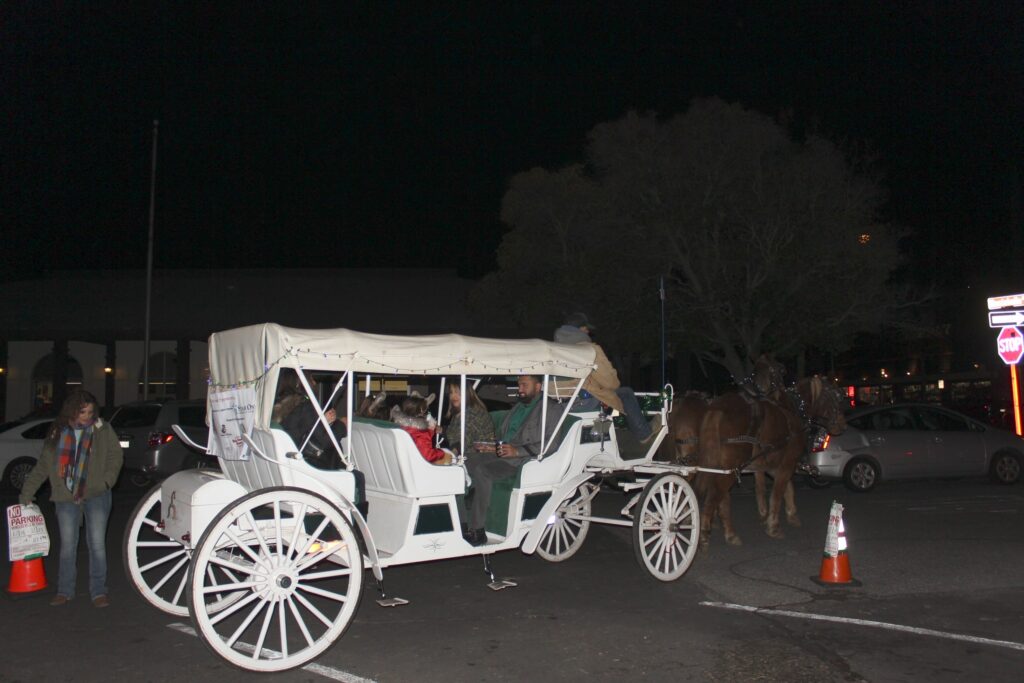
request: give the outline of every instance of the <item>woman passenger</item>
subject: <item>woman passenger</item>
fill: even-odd
[[[456,452],[462,452],[467,456],[480,452],[475,448],[475,444],[482,443],[493,445],[495,438],[495,434],[493,422],[485,405],[471,386],[466,386],[466,428],[465,433],[466,441],[470,446],[466,449],[461,448],[461,411],[462,397],[459,384],[451,383],[448,390],[449,406],[447,414],[450,421],[445,429],[445,436],[447,441]]]

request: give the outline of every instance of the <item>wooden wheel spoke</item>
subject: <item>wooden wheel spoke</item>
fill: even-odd
[[[166,563],[185,554],[184,562],[188,562],[187,551],[182,547],[180,551],[166,554],[162,557],[147,564],[139,567],[140,573],[145,573],[151,569]]]
[[[254,592],[232,605],[226,609],[218,613],[211,618],[211,624],[215,625],[227,617],[238,611],[253,601],[259,598],[258,594]]]
[[[189,559],[187,556],[180,560],[177,564],[168,571],[159,582],[152,586],[152,590],[155,592],[160,590],[167,581],[185,565],[188,563]]]
[[[345,594],[329,591],[302,583],[300,582],[297,586],[298,590],[304,591],[329,599],[344,603],[348,600],[348,596]]]
[[[308,646],[312,646],[314,641],[302,616],[295,604],[294,596],[289,596],[286,601],[294,619],[298,626]]]

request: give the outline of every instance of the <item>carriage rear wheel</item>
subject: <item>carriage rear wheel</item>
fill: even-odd
[[[591,482],[585,482],[565,498],[548,521],[539,541],[536,552],[544,559],[551,562],[560,562],[570,558],[581,548],[589,529],[593,498],[599,486]]]
[[[213,519],[197,545],[188,580],[188,602],[197,632],[214,652],[238,668],[261,672],[280,671],[301,666],[318,656],[339,639],[353,619],[360,600],[363,579],[362,556],[356,534],[339,508],[328,500],[308,491],[283,486],[257,491],[232,502]],[[218,613],[209,608],[225,590],[242,590],[246,596]],[[210,581],[210,571],[226,568],[238,578],[232,585]]]
[[[634,553],[637,560],[653,578],[666,582],[676,580],[686,572],[696,555],[700,525],[698,503],[692,488],[682,475],[674,472],[658,474],[648,482],[641,494],[634,511],[633,530]]]
[[[176,616],[188,616],[188,608],[185,591],[192,551],[177,541],[159,532],[158,527],[161,520],[161,485],[158,484],[142,497],[133,511],[125,530],[123,545],[123,562],[132,586],[141,597],[161,611]],[[215,611],[222,609],[243,595],[239,590],[221,595],[219,600],[210,601],[209,609]],[[210,582],[232,583],[237,581],[237,577],[223,567],[210,570]]]

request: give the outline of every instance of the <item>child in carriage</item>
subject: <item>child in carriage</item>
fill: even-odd
[[[416,394],[405,397],[400,405],[394,406],[391,411],[392,421],[409,433],[418,449],[425,459],[429,462],[436,465],[449,465],[452,461],[452,453],[444,449],[438,448],[433,445],[434,435],[438,428],[436,420],[429,414],[428,409],[434,398],[434,393],[425,398]]]

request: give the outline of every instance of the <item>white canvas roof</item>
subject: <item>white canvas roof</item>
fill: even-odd
[[[360,333],[345,329],[310,330],[284,327],[272,322],[212,334],[209,341],[210,381],[212,391],[244,385],[256,386],[264,407],[273,401],[274,382],[263,382],[264,378],[276,378],[278,368],[285,367],[379,375],[398,374],[452,375],[508,375],[529,374],[584,378],[594,369],[595,351],[591,344],[563,344],[536,339],[509,340],[478,338],[459,335],[399,336]]]

